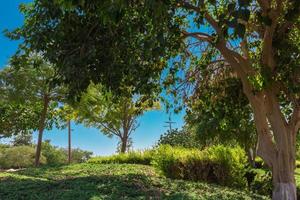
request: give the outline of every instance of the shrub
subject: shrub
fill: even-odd
[[[68,150],[63,148],[61,148],[51,145],[49,140],[46,140],[42,145],[42,152],[46,158],[47,160],[47,164],[52,166],[66,164],[68,161]],[[72,163],[80,163],[85,162],[90,158],[93,153],[91,152],[82,150],[78,148],[71,150],[71,159]]]
[[[48,166],[49,165],[53,165],[51,166],[57,165],[61,165],[66,163],[67,161],[67,156],[64,150],[51,145],[49,140],[46,140],[42,145],[42,153],[46,158]]]
[[[30,167],[34,165],[35,154],[35,150],[33,147],[29,146],[14,146],[16,147],[4,148],[0,151],[0,168],[4,169],[13,168],[23,168]],[[45,164],[46,163],[46,159],[42,154],[40,160],[41,164]]]
[[[74,149],[72,149],[71,153],[71,157],[72,163],[78,163],[87,162],[85,161],[89,160],[93,153],[91,152],[82,150],[78,148]],[[66,148],[65,151],[64,151],[66,155],[68,155],[68,151]]]
[[[253,182],[250,185],[250,189],[254,192],[260,194],[268,196],[271,196],[272,192],[272,176],[270,171],[269,170],[261,169],[251,169],[252,172],[256,174],[255,175]]]
[[[133,151],[128,153],[112,155],[113,156],[104,156],[94,157],[88,160],[89,163],[96,163],[100,164],[109,163],[116,163],[120,164],[124,163],[135,164],[139,164],[150,165],[153,155],[153,151],[151,150],[146,150],[144,151]]]
[[[191,180],[198,181],[203,181],[217,183],[223,185],[242,187],[246,185],[246,180],[244,176],[245,172],[246,158],[244,151],[240,148],[232,148],[219,145],[210,147],[201,151],[197,149],[189,149],[178,147],[172,147],[169,145],[162,145],[157,149],[153,159],[152,164],[157,168],[166,176],[170,178]]]
[[[157,141],[157,146],[164,145],[169,145],[175,147],[194,148],[199,148],[201,147],[200,143],[197,139],[196,135],[191,132],[184,130],[173,129],[170,131],[169,129],[167,132],[160,136],[160,138],[158,142]]]
[[[300,168],[300,160],[296,160],[296,168]]]

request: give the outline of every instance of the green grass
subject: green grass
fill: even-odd
[[[47,199],[64,200],[72,199],[89,200],[112,199],[120,200],[124,199],[163,199],[186,200],[203,199],[216,200],[227,199],[225,200],[254,199],[268,199],[268,198],[247,192],[219,186],[204,183],[167,179],[157,174],[152,167],[143,165],[125,164],[98,164],[84,163],[58,167],[30,168],[22,171],[14,172],[6,172],[0,173],[0,199],[3,200],[29,200],[34,199],[43,200]]]

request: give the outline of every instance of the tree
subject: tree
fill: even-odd
[[[77,104],[78,114],[79,121],[89,126],[97,127],[103,133],[109,137],[115,136],[119,138],[120,142],[118,148],[120,153],[125,153],[129,148],[131,144],[131,136],[134,131],[138,128],[138,124],[137,119],[144,111],[159,106],[156,104],[152,105],[152,107],[149,107],[149,102],[145,101],[142,103],[133,100],[133,98],[123,97],[122,96],[115,98],[112,93],[108,92],[100,85],[91,84],[87,90],[87,92],[81,97],[81,101]]]
[[[187,52],[182,58],[183,64],[182,66],[187,73],[185,78],[196,88],[205,81],[201,76],[195,76],[202,68],[205,73],[209,73],[215,80],[219,78],[217,70],[230,69],[241,82],[245,94],[252,109],[258,140],[257,153],[272,170],[274,188],[273,193],[273,199],[296,199],[296,190],[294,174],[295,164],[295,138],[300,126],[299,87],[299,36],[299,1],[246,1],[242,0],[237,2],[233,1],[178,1],[178,5],[189,24],[194,29],[185,29],[181,32],[188,39]],[[208,69],[215,63],[219,63],[219,67],[212,71]],[[173,70],[177,67],[175,62]],[[200,51],[202,55],[196,53]]]
[[[71,125],[71,121],[74,120],[76,121],[78,117],[78,114],[76,109],[70,105],[66,103],[64,103],[64,105],[57,110],[57,115],[61,122],[62,122],[66,123],[62,125],[61,128],[63,128],[67,127],[68,131],[68,163],[70,164],[72,161],[72,155],[71,138],[71,130],[72,132]]]
[[[219,71],[218,78],[216,79],[209,73],[205,74],[200,72],[202,78],[206,80],[202,83],[188,100],[188,105],[185,120],[190,131],[195,132],[198,136],[198,141],[205,145],[216,143],[229,144],[237,144],[244,148],[247,153],[249,162],[253,167],[255,164],[255,156],[257,140],[256,139],[256,132],[253,117],[253,113],[249,104],[249,102],[242,90],[242,86],[240,81],[230,73],[222,71]]]
[[[21,118],[17,116],[18,121],[17,128],[21,126],[20,131],[33,130],[38,130],[38,140],[36,150],[35,166],[38,166],[40,158],[43,132],[45,128],[50,129],[57,120],[55,116],[55,109],[60,101],[63,101],[66,90],[65,87],[61,86],[53,85],[51,81],[55,78],[55,72],[52,66],[40,56],[36,54],[18,61],[19,63],[12,63],[13,65],[4,69],[1,76],[1,89],[6,95],[9,100],[22,108],[25,107],[32,117],[32,111],[38,118],[29,119],[25,117]],[[6,118],[7,124],[15,123],[14,119],[12,118],[14,113],[21,113],[25,115],[28,113],[22,113],[22,110],[16,110],[18,111],[8,112],[12,117]],[[17,132],[10,132],[16,135]],[[24,122],[21,120],[26,119]]]

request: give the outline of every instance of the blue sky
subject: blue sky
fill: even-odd
[[[9,40],[3,35],[2,31],[5,29],[11,30],[23,24],[23,16],[19,13],[18,6],[21,3],[32,2],[29,0],[7,0],[1,2],[0,11],[0,28],[1,32],[0,39],[0,68],[3,68],[7,63],[10,56],[17,50],[18,42]],[[74,148],[78,147],[82,149],[94,152],[94,155],[110,155],[116,152],[117,138],[109,138],[105,136],[96,129],[92,128],[87,128],[80,124],[78,125],[72,123],[72,142]],[[162,110],[158,111],[149,111],[139,118],[140,126],[133,135],[133,145],[134,149],[141,149],[150,148],[168,128],[163,126],[167,125],[164,122],[168,120],[169,115],[165,111]],[[50,139],[52,144],[62,147],[67,147],[67,130],[60,130],[54,129],[49,131],[45,131],[43,140]],[[177,115],[173,114],[171,120],[177,122],[172,126],[175,128],[180,128],[183,124],[183,113]],[[34,141],[36,141],[37,136],[35,132],[34,137]]]

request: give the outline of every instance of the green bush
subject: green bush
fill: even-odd
[[[300,168],[300,160],[296,160],[296,168]]]
[[[157,168],[166,176],[170,178],[209,182],[216,183],[223,185],[242,187],[246,186],[246,180],[244,176],[245,172],[246,158],[244,151],[240,148],[232,148],[219,145],[210,147],[201,151],[197,149],[189,149],[178,147],[172,147],[169,145],[161,145],[156,151],[153,158],[152,164]]]
[[[47,164],[52,166],[66,164],[68,161],[68,150],[63,148],[61,148],[51,145],[49,140],[46,140],[42,145],[42,152],[46,158],[47,160]],[[91,152],[82,150],[78,148],[71,150],[71,159],[72,163],[80,163],[85,162],[90,158],[93,153]]]
[[[89,163],[96,163],[100,164],[109,163],[116,163],[120,164],[124,163],[135,164],[139,164],[150,165],[153,155],[153,151],[151,150],[146,150],[144,151],[133,151],[128,153],[112,155],[113,156],[104,156],[94,157],[88,160]]]
[[[88,151],[85,151],[78,148],[74,149],[72,149],[71,153],[71,157],[72,163],[78,163],[87,162],[85,161],[89,160],[93,153]],[[65,154],[68,155],[68,151],[69,150],[65,149]]]
[[[201,148],[201,146],[199,141],[197,138],[196,134],[193,133],[186,130],[183,130],[173,129],[170,131],[169,129],[167,132],[160,136],[160,138],[157,143],[157,146],[164,145],[169,145],[175,147],[194,148]]]
[[[255,173],[255,177],[253,181],[250,185],[250,189],[254,192],[262,195],[271,196],[272,192],[272,176],[270,171],[269,170],[261,169],[253,169],[251,170]]]
[[[67,161],[67,155],[64,150],[51,145],[49,140],[46,140],[46,141],[42,143],[42,154],[46,157],[47,163],[47,165],[52,165],[52,166],[65,164]]]
[[[0,154],[0,168],[4,169],[13,168],[23,168],[30,167],[34,165],[35,155],[35,151],[34,147],[28,146],[14,146],[16,147],[3,148],[1,149]],[[45,164],[46,163],[46,159],[42,154],[40,160],[41,164]]]

